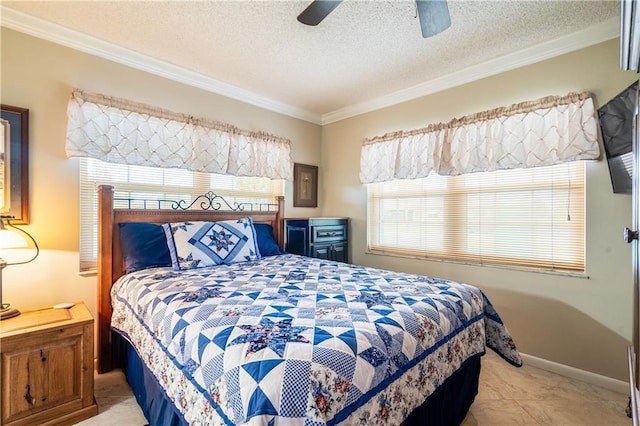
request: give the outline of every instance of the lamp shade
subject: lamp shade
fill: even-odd
[[[24,236],[16,232],[6,228],[0,230],[0,249],[20,248],[28,246],[28,243]]]

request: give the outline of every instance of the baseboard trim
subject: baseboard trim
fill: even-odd
[[[571,378],[595,385],[617,392],[624,394],[629,394],[630,388],[629,383],[621,380],[615,379],[595,373],[558,363],[526,354],[520,353],[524,364],[562,375]]]

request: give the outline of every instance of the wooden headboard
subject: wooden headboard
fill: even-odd
[[[126,209],[114,208],[114,194],[112,186],[102,185],[98,187],[98,260],[97,264],[98,278],[98,331],[97,335],[98,347],[98,373],[110,371],[113,367],[111,323],[112,309],[110,291],[114,282],[125,273],[125,268],[120,245],[119,223],[132,222],[165,223],[187,221],[216,221],[237,219],[242,217],[251,216],[256,223],[267,223],[273,225],[275,241],[283,248],[284,244],[284,197],[278,196],[269,210],[263,209],[266,205],[260,205],[261,209],[236,211],[225,210],[165,209]]]

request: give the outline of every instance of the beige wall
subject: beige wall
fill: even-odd
[[[159,77],[10,30],[1,28],[1,103],[30,109],[30,203],[31,225],[24,227],[36,238],[42,249],[40,256],[33,263],[7,267],[4,271],[3,301],[8,302],[20,310],[54,304],[65,301],[85,301],[95,317],[96,311],[96,276],[83,277],[78,274],[79,206],[79,159],[67,159],[65,152],[66,122],[66,107],[72,88],[77,87],[90,92],[97,92],[146,103],[177,112],[188,113],[227,122],[247,130],[260,130],[286,137],[292,141],[294,162],[320,165],[321,126],[269,111]],[[287,214],[295,216],[318,215],[320,209],[292,209],[292,183],[287,181],[285,193]]]
[[[632,328],[631,298],[632,294],[631,249],[622,239],[622,229],[631,222],[631,196],[613,194],[606,161],[589,162],[587,168],[587,206],[586,255],[588,279],[515,270],[366,254],[366,190],[359,180],[359,157],[362,139],[392,131],[419,128],[433,122],[444,122],[468,114],[550,95],[563,95],[571,91],[592,91],[598,107],[637,79],[637,74],[620,72],[618,62],[618,41],[614,40],[563,56],[397,105],[327,125],[323,127],[322,163],[324,196],[323,214],[351,216],[351,262],[388,269],[433,275],[469,283],[480,287],[496,306],[521,351],[527,354],[621,380],[627,380],[626,351]]]

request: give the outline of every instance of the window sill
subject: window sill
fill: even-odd
[[[403,255],[388,253],[384,253],[366,250],[365,255],[383,256],[401,258],[432,262],[436,262],[486,268],[498,269],[528,273],[535,273],[558,276],[582,279],[590,279],[590,276],[585,272],[576,272],[523,267],[501,265],[487,264],[481,264],[477,263],[451,260],[446,260],[434,258],[428,258],[416,256]]]

